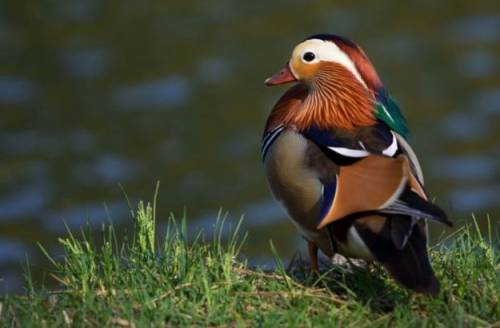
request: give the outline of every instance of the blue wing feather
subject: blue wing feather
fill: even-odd
[[[321,203],[321,208],[320,215],[318,223],[324,218],[330,209],[332,205],[335,196],[336,190],[336,181],[332,182],[324,185],[323,191],[323,195]]]

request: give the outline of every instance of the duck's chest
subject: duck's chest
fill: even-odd
[[[272,140],[265,150],[264,165],[270,188],[275,198],[280,202],[287,211],[289,215],[301,228],[312,231],[317,231],[316,227],[319,219],[323,194],[323,185],[334,180],[338,167],[328,159],[316,145],[294,130],[284,130]]]
[[[337,251],[345,255],[360,258],[370,259],[371,256],[352,225],[341,230],[347,235],[339,241],[325,229],[317,230],[320,217],[321,209],[324,204],[323,194],[325,186],[335,181],[339,168],[312,142],[293,130],[284,130],[266,145],[263,146],[265,172],[272,192],[277,201],[281,203],[299,230],[307,239],[312,240],[329,256],[333,256],[334,248],[332,241],[336,244]]]

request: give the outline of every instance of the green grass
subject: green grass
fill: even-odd
[[[398,326],[464,327],[500,325],[500,282],[498,249],[492,244],[492,237],[482,235],[473,223],[432,249],[433,264],[442,287],[440,295],[434,299],[410,293],[399,287],[377,265],[371,272],[348,265],[327,266],[320,277],[310,275],[306,264],[300,260],[293,261],[288,268],[284,268],[275,249],[277,268],[272,273],[251,267],[238,255],[245,238],[238,233],[239,225],[235,226],[229,240],[222,240],[224,219],[217,220],[213,235],[207,242],[202,234],[188,240],[185,221],[171,219],[165,237],[157,240],[154,207],[140,203],[135,216],[135,236],[119,242],[112,226],[106,227],[96,243],[85,233],[77,237],[71,234],[60,240],[65,254],[62,263],[51,258],[53,267],[50,274],[60,286],[52,290],[34,286],[27,269],[26,295],[3,296],[0,300],[0,326],[61,326],[68,325],[100,327],[105,326],[129,327],[172,326],[314,326],[318,325],[356,327]]]

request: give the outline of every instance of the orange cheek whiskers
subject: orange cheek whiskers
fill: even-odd
[[[325,129],[337,127],[348,129],[352,129],[356,127],[371,125],[375,123],[375,118],[373,114],[373,100],[372,96],[365,87],[354,78],[351,73],[341,66],[336,64],[328,64],[323,67],[321,72],[310,83],[307,97],[304,101],[302,108],[298,111],[289,111],[284,119],[289,123],[296,126],[300,131],[312,125]]]
[[[306,83],[299,83],[286,92],[274,107],[267,124],[268,129],[279,124],[291,125],[302,131],[313,125],[322,129],[338,128],[351,129],[361,126],[373,125],[376,121],[373,113],[374,109],[373,96],[349,71],[342,66],[334,63],[323,64],[317,75]]]

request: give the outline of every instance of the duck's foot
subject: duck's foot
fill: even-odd
[[[318,246],[314,243],[312,241],[308,241],[308,248],[310,260],[311,270],[311,272],[315,274],[319,273],[318,256]]]
[[[374,269],[374,261],[372,260],[365,260],[365,267],[368,272],[370,272],[374,271],[375,267]]]

